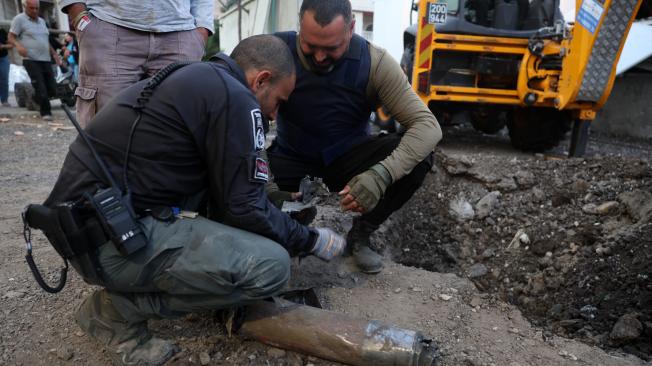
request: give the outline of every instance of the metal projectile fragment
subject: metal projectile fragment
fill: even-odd
[[[342,363],[359,366],[365,365],[382,366],[435,366],[439,355],[437,347],[431,340],[424,338],[421,332],[403,329],[391,325],[387,325],[374,320],[370,321],[308,306],[297,304],[277,298],[275,302],[259,302],[248,306],[245,321],[240,330],[241,334],[272,346]]]

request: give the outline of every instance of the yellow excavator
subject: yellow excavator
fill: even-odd
[[[472,124],[477,130],[487,133],[495,133],[507,126],[513,147],[528,151],[544,151],[557,145],[572,127],[570,156],[581,156],[585,153],[590,123],[607,100],[614,82],[616,66],[630,27],[640,9],[639,17],[651,15],[646,0],[576,0],[574,22],[564,20],[558,0],[421,0],[412,6],[418,13],[418,22],[404,32],[405,53],[402,63],[415,91],[441,122],[445,123],[457,112],[468,113]]]

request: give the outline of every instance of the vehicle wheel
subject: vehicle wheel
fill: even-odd
[[[550,108],[517,108],[513,114],[513,118],[510,119],[507,124],[512,145],[516,148],[524,151],[541,152],[548,150],[558,145],[568,131],[570,130],[572,119],[570,112],[566,111],[560,111]]]
[[[476,130],[488,134],[494,134],[500,131],[506,124],[509,117],[509,112],[502,110],[490,110],[487,108],[481,107],[470,112],[470,119],[471,123]]]
[[[381,129],[391,133],[395,132],[400,131],[401,126],[385,111],[384,107],[379,107],[374,113],[373,121],[372,122]]]
[[[76,103],[76,98],[73,94],[72,96],[65,96],[61,98],[61,102],[68,106],[69,107],[74,107]]]
[[[30,85],[32,84],[23,82],[24,83],[15,83],[14,86],[14,90],[17,103],[18,107],[24,108],[26,107],[28,90],[28,89],[33,87]]]

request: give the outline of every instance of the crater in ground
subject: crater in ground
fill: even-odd
[[[652,359],[652,182],[649,161],[616,156],[581,159],[551,159],[542,155],[513,157],[509,160],[499,154],[483,151],[459,153],[452,148],[437,152],[433,170],[413,199],[392,217],[377,242],[385,243],[394,260],[402,264],[437,272],[451,272],[470,279],[478,289],[517,306],[535,324],[555,334],[576,339],[606,349],[620,348],[647,361]]]

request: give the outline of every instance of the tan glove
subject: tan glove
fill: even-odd
[[[342,200],[342,204],[345,210],[352,210],[360,212],[365,212],[373,210],[385,192],[388,186],[392,183],[392,179],[388,170],[379,163],[373,166],[364,172],[352,178],[347,184],[347,186],[340,194],[344,193],[345,197]],[[351,202],[350,196],[351,196],[355,202]],[[357,207],[355,204],[357,201]]]

